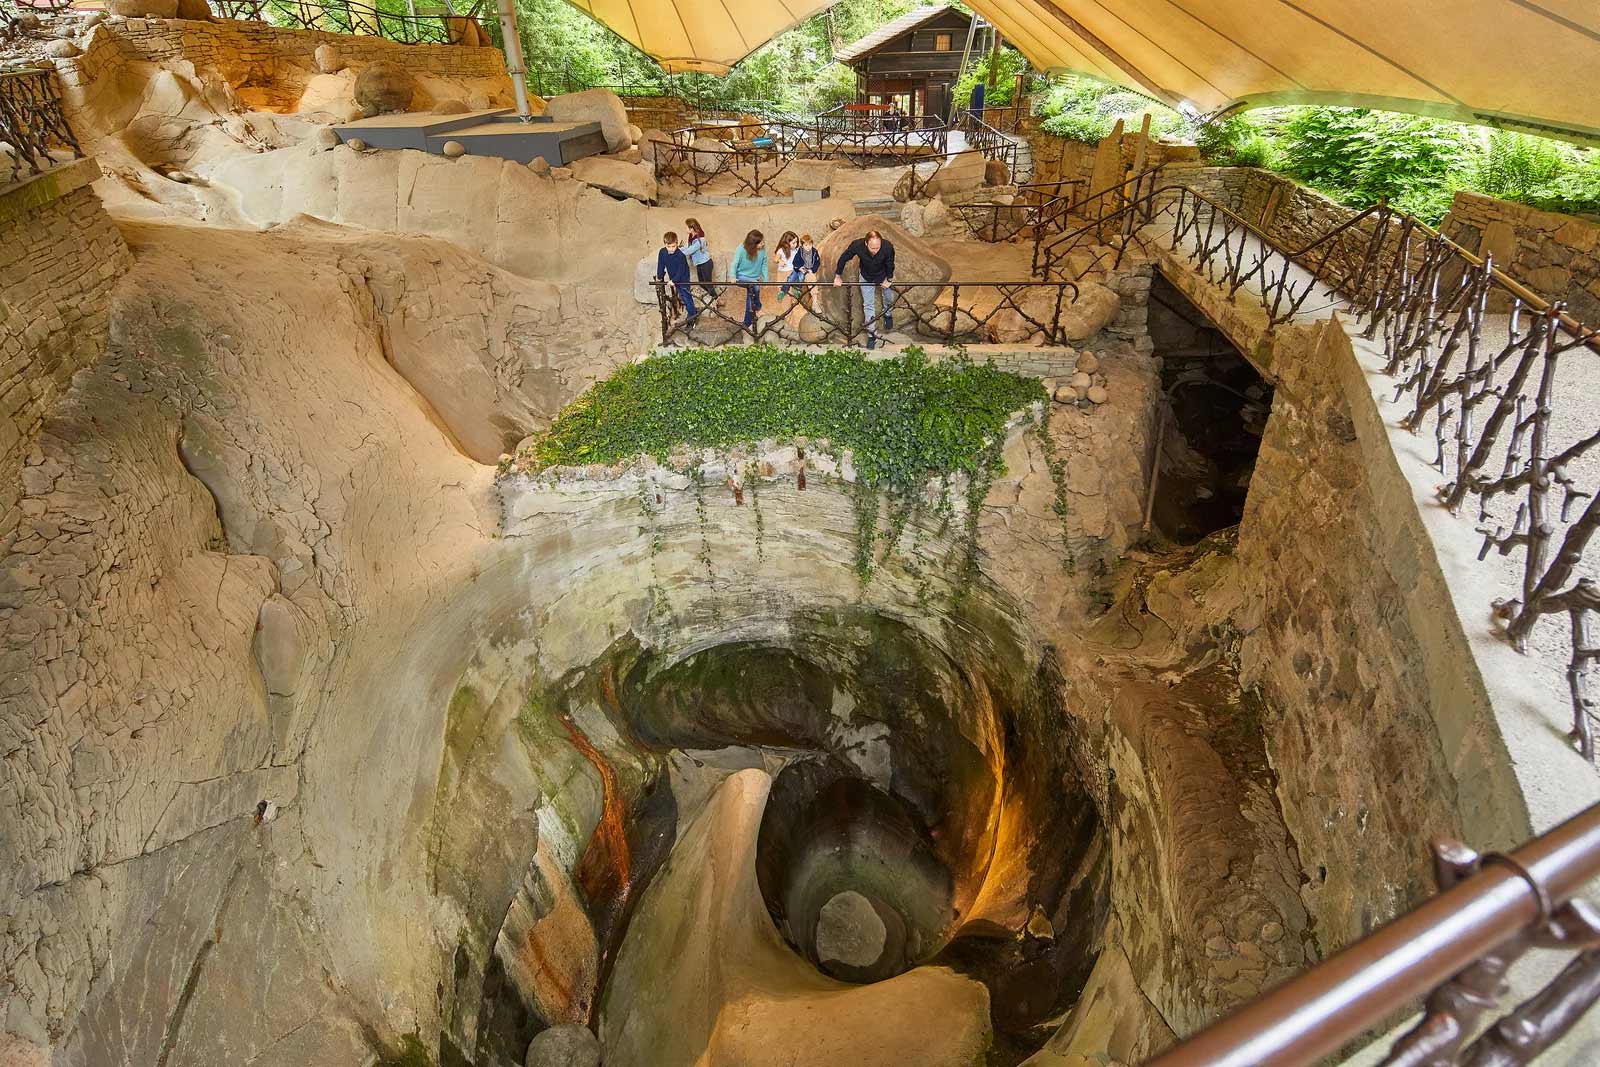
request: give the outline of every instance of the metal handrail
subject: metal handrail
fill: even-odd
[[[6,183],[17,181],[26,168],[37,176],[53,165],[52,146],[70,149],[74,158],[82,158],[84,154],[66,119],[52,71],[35,69],[0,73],[0,140],[11,146],[11,168]]]
[[[1600,874],[1600,808],[1598,804],[1506,856],[1480,855],[1454,842],[1434,846],[1441,893],[1146,1063],[1145,1067],[1309,1067],[1392,1016],[1397,1007],[1429,994],[1422,1022],[1393,1045],[1384,1067],[1487,1067],[1528,1063],[1564,1036],[1600,994],[1600,912],[1574,896]],[[1531,948],[1554,949],[1577,954],[1553,982],[1478,1037],[1482,1017],[1496,1009],[1507,967]]]

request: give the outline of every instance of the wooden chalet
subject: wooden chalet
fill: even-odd
[[[859,102],[888,105],[894,103],[911,116],[948,117],[972,23],[973,15],[941,4],[921,6],[834,53],[836,59],[856,71]]]

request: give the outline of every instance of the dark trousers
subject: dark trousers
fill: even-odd
[[[743,325],[748,328],[754,325],[756,317],[762,306],[760,298],[760,283],[749,284],[741,283],[745,285],[747,292]]]

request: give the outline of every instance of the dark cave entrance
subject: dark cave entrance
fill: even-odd
[[[1159,476],[1152,517],[1155,527],[1171,542],[1186,546],[1241,522],[1250,483],[1273,400],[1273,387],[1222,332],[1157,270],[1150,291],[1149,328],[1156,356],[1162,360],[1162,384],[1168,411],[1162,448],[1157,458]]]

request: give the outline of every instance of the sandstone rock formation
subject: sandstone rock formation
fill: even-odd
[[[580,92],[547,97],[545,114],[556,121],[569,122],[600,122],[609,152],[623,151],[634,143],[626,110],[620,98],[610,90],[594,89]]]
[[[959,153],[944,162],[926,184],[927,196],[946,196],[967,192],[985,184],[988,163],[978,150],[968,150]]]
[[[899,299],[918,308],[932,307],[939,292],[939,285],[949,280],[952,274],[951,266],[928,245],[898,224],[880,216],[873,215],[854,218],[827,235],[818,247],[822,262],[821,281],[832,282],[834,267],[851,242],[875,229],[893,243],[896,251],[896,284],[921,283],[899,290]],[[846,321],[847,315],[860,322],[863,311],[859,287],[852,283],[840,288],[829,287],[821,290],[824,314],[836,321]],[[859,279],[859,266],[853,262],[847,268],[845,281],[853,283]]]
[[[354,100],[368,116],[408,110],[416,92],[416,81],[409,72],[395,64],[379,62],[368,65],[361,70],[354,84]]]
[[[629,198],[653,204],[657,197],[657,184],[651,165],[600,156],[591,156],[574,161],[571,165],[572,173],[578,180],[620,198]]]

